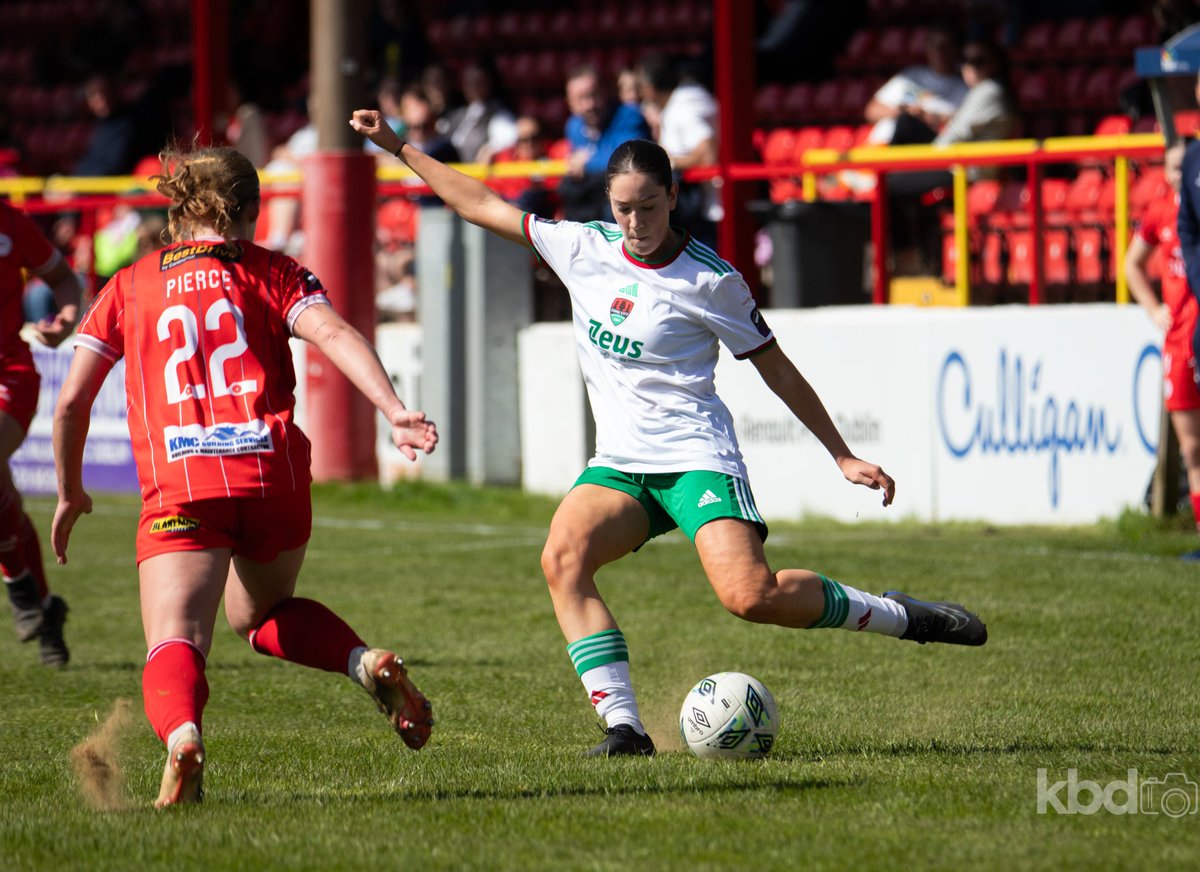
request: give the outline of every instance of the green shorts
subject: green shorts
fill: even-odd
[[[597,466],[587,468],[578,478],[574,485],[591,484],[625,492],[639,501],[649,516],[648,540],[678,527],[694,542],[696,530],[710,521],[723,518],[743,519],[754,524],[762,540],[766,541],[768,529],[757,509],[748,483],[736,476],[710,471],[693,471],[669,473],[625,473],[609,467]]]

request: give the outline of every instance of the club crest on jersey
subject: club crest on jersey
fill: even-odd
[[[632,312],[634,305],[633,301],[623,297],[617,297],[612,302],[610,306],[610,318],[614,326],[620,325]]]
[[[199,520],[190,517],[179,515],[175,515],[158,519],[153,522],[149,532],[153,534],[188,532],[198,529],[201,525]]]
[[[165,271],[197,258],[202,257],[212,257],[225,262],[234,262],[240,258],[241,252],[238,246],[222,241],[203,241],[188,244],[162,250],[160,257],[160,271]]]

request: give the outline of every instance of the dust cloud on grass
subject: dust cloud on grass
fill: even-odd
[[[121,811],[129,807],[124,788],[125,784],[124,773],[119,761],[119,754],[122,738],[131,723],[131,701],[123,698],[115,701],[112,710],[97,730],[72,749],[70,756],[73,770],[83,798],[92,809],[99,811]]]

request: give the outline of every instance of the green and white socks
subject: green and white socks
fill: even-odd
[[[610,728],[622,724],[631,725],[638,733],[645,734],[630,677],[627,645],[621,630],[613,629],[589,635],[568,644],[567,650],[578,675],[597,713]]]
[[[832,628],[871,632],[897,637],[904,633],[908,626],[907,614],[902,606],[895,601],[863,592],[820,575],[824,596],[824,609],[822,615],[807,629]]]

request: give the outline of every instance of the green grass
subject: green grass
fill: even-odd
[[[837,631],[798,632],[741,623],[720,609],[685,538],[673,533],[600,574],[601,585],[629,640],[643,713],[663,754],[648,760],[585,761],[579,754],[600,736],[565,652],[539,571],[539,552],[553,504],[508,491],[422,485],[384,494],[367,487],[317,489],[314,534],[299,592],[335,607],[370,642],[400,649],[435,706],[438,725],[426,750],[410,753],[350,681],[257,656],[226,627],[219,627],[208,671],[213,696],[206,712],[207,796],[203,806],[153,812],[163,754],[140,712],[141,637],[132,549],[137,506],[131,499],[104,496],[76,529],[69,566],[52,569],[52,584],[70,601],[71,666],[48,671],[0,625],[0,868],[5,870],[156,869],[492,869],[1193,868],[1200,853],[1200,817],[1036,814],[1036,769],[1107,783],[1135,767],[1143,779],[1180,771],[1200,781],[1200,569],[1174,559],[1195,542],[1185,523],[1156,523],[1134,513],[1095,527],[1064,530],[915,525],[774,524],[767,552],[776,566],[806,566],[874,592],[889,588],[964,601],[987,620],[992,638],[983,650],[923,646]],[[764,681],[779,701],[784,729],[770,760],[743,764],[701,761],[679,749],[677,710],[694,680],[717,670],[745,670]],[[68,755],[122,697],[133,701],[133,718],[121,746],[130,808],[114,813],[89,810],[72,778]],[[52,503],[29,501],[40,531],[47,530]]]

